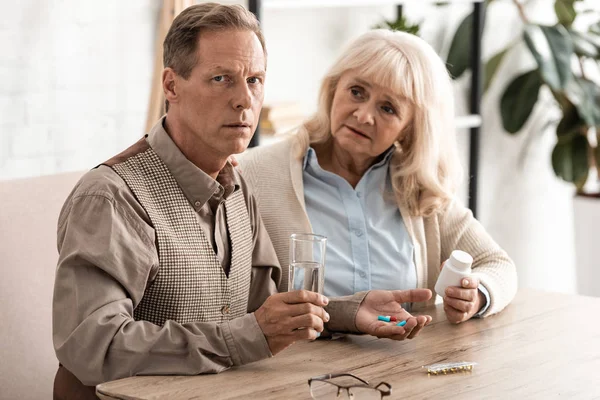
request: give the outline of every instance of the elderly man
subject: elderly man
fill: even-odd
[[[214,373],[272,356],[299,339],[315,339],[325,328],[329,331],[365,333],[397,339],[412,337],[431,319],[425,316],[413,317],[400,308],[401,302],[424,301],[431,295],[429,291],[387,292],[377,291],[331,300],[311,291],[276,293],[282,272],[254,200],[244,181],[228,161],[229,156],[245,150],[259,120],[266,70],[266,50],[257,20],[240,6],[202,4],[188,8],[176,18],[164,42],[164,69],[162,80],[168,112],[141,141],[84,175],[66,201],[58,222],[59,261],[56,276],[53,307],[54,345],[60,365],[55,382],[55,398],[94,398],[93,385],[109,380],[143,374],[191,374]],[[404,328],[377,322],[377,313],[403,312],[408,321]]]

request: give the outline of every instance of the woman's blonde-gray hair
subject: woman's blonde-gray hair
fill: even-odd
[[[331,137],[330,116],[334,94],[341,76],[350,69],[364,79],[387,88],[413,106],[412,119],[403,132],[398,132],[399,140],[392,164],[392,183],[397,194],[404,202],[413,215],[429,216],[445,208],[453,198],[462,173],[455,139],[454,116],[454,103],[450,77],[443,62],[430,45],[423,40],[411,34],[380,29],[367,32],[351,42],[337,59],[322,81],[317,112],[303,124],[298,136],[305,148],[311,143],[324,143]]]

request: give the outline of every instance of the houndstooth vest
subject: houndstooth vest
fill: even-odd
[[[231,246],[231,264],[228,278],[217,256],[198,223],[196,213],[166,166],[146,141],[143,139],[107,163],[123,179],[146,211],[155,229],[159,260],[159,270],[154,280],[146,289],[142,299],[134,310],[134,319],[145,320],[161,326],[169,319],[179,323],[198,322],[218,322],[246,315],[251,278],[252,232],[246,204],[241,190],[234,191],[225,202],[226,217]]]

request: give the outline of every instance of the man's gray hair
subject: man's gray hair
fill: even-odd
[[[198,38],[203,30],[222,30],[229,29],[250,31],[255,33],[260,42],[266,57],[266,46],[259,22],[253,14],[240,5],[223,5],[215,3],[204,3],[191,6],[182,11],[174,20],[165,38],[163,45],[163,66],[171,68],[179,75],[187,79],[197,62],[196,53]]]

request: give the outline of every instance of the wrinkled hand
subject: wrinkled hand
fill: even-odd
[[[466,278],[461,281],[462,288],[455,286],[446,288],[444,299],[444,309],[449,322],[457,324],[468,320],[480,310],[485,301],[485,295],[478,290],[479,282],[477,278]]]
[[[272,354],[274,355],[286,348],[298,340],[307,339],[315,340],[318,336],[317,332],[323,332],[324,322],[329,321],[329,314],[322,308],[329,302],[326,297],[314,292],[302,290],[271,295],[254,314],[261,329],[267,340]]]
[[[401,304],[408,302],[423,302],[429,300],[433,293],[428,289],[414,289],[412,290],[395,290],[391,291],[383,290],[374,290],[370,291],[361,304],[358,310],[355,321],[357,327],[361,332],[381,338],[389,338],[395,340],[411,339],[417,336],[420,330],[432,320],[432,317],[428,315],[413,316],[404,309]],[[406,320],[406,325],[403,327],[398,326],[394,323],[388,323],[377,319],[379,315],[385,315],[394,316],[400,321]]]

